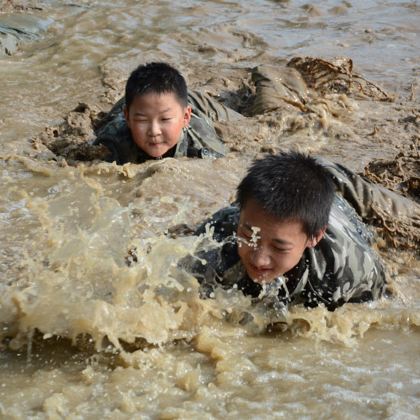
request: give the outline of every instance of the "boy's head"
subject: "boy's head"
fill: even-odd
[[[184,78],[176,69],[165,63],[149,63],[137,67],[131,74],[126,84],[125,95],[125,105],[124,114],[135,144],[151,157],[161,157],[176,145],[181,137],[182,129],[188,126],[191,118],[191,108],[188,104],[188,95],[187,86]]]
[[[289,152],[263,158],[255,161],[237,189],[237,198],[241,211],[238,229],[239,245],[239,254],[248,274],[254,281],[262,283],[269,282],[291,270],[300,260],[306,248],[315,246],[323,236],[328,223],[329,215],[335,192],[334,185],[327,171],[311,157],[295,152]]]

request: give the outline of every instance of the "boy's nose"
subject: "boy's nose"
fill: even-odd
[[[263,247],[259,246],[257,247],[251,251],[251,257],[252,263],[255,267],[260,268],[264,268],[269,266],[270,264],[270,255]]]
[[[161,132],[159,123],[155,121],[152,121],[149,126],[149,135],[152,136],[156,136],[160,134]]]

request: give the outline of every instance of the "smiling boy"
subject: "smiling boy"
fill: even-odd
[[[187,105],[186,92],[179,94],[169,91],[155,92],[152,91],[141,94],[133,95],[131,92],[126,93],[126,105],[124,109],[124,114],[128,129],[130,130],[134,143],[144,152],[152,158],[158,158],[162,157],[176,146],[179,140],[181,132],[189,125],[191,118],[191,106]],[[134,97],[129,97],[130,93]]]
[[[200,258],[186,268],[196,276],[207,294],[218,284],[225,288],[236,287],[254,298],[263,297],[265,288],[276,288],[279,302],[283,305],[302,303],[309,308],[323,303],[330,311],[347,302],[362,302],[379,298],[383,293],[386,285],[384,269],[381,260],[371,246],[373,234],[363,222],[359,214],[367,220],[372,217],[375,206],[380,205],[395,217],[412,215],[418,218],[420,214],[417,204],[379,186],[372,184],[340,165],[294,152],[289,152],[256,160],[238,187],[236,205],[218,211],[210,221],[214,229],[213,238],[221,243],[221,248],[199,253]],[[207,229],[204,222],[195,233],[200,235]]]
[[[236,119],[241,117],[236,112],[225,107],[205,94],[194,92],[188,93],[187,86],[184,78],[176,69],[165,63],[150,63],[140,66],[132,72],[126,84],[125,97],[118,101],[97,130],[95,144],[103,144],[110,152],[105,160],[119,164],[130,163],[141,163],[147,160],[169,157],[182,157],[214,158],[226,155],[226,148],[213,127],[212,119]]]

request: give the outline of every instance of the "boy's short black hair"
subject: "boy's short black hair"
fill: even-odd
[[[182,75],[174,68],[167,63],[159,62],[153,62],[147,64],[138,66],[131,74],[127,81],[125,89],[125,104],[128,109],[136,96],[148,93],[155,93],[160,94],[174,92],[180,103],[184,107],[188,105],[188,93],[186,81]]]
[[[254,161],[247,174],[237,188],[237,201],[242,209],[249,199],[254,199],[269,214],[284,220],[288,219],[301,221],[305,232],[309,237],[313,237],[328,224],[329,215],[335,192],[334,184],[328,172],[313,157],[295,152],[283,152],[277,155],[270,155]]]

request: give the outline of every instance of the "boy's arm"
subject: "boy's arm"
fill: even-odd
[[[215,213],[208,219],[201,223],[196,229],[194,234],[199,235],[205,233],[208,226],[213,229],[213,239],[220,242],[229,237],[233,236],[236,232],[239,220],[240,211],[238,207],[233,204],[229,206],[219,210]]]
[[[209,95],[205,93],[197,91],[190,91],[188,95],[189,102],[192,106],[193,112],[200,116],[200,114],[204,115],[212,121],[234,121],[245,117],[232,109],[227,107]]]
[[[194,91],[190,91],[188,97],[189,103],[192,107],[192,116],[187,134],[189,138],[188,156],[209,159],[223,157],[229,151],[222,140],[218,135],[213,124],[216,121],[233,121],[244,118],[241,114],[227,107],[207,94],[202,92]]]
[[[138,149],[134,144],[131,138],[131,135],[122,113],[117,114],[99,129],[96,131],[97,137],[94,142],[94,144],[102,144],[109,150],[109,154],[105,158],[106,161],[111,162],[115,162],[120,165],[129,162],[138,162],[140,153]],[[116,104],[111,112],[117,107],[118,103]]]
[[[124,127],[126,125],[122,116],[122,110],[125,103],[124,98],[121,98],[98,124],[98,126],[95,131],[96,137],[94,144],[103,144],[109,151],[109,155],[105,159],[106,161],[120,163],[120,157],[118,151],[118,143],[116,140],[120,137]]]
[[[326,169],[331,174],[337,189],[341,194],[353,207],[362,218],[368,221],[374,219],[386,217],[393,219],[397,218],[410,219],[416,223],[420,223],[420,206],[414,202],[389,190],[382,186],[370,182],[353,172],[349,169],[342,165],[330,162],[322,158],[317,159]]]
[[[218,158],[226,155],[227,149],[223,142],[217,134],[213,126],[206,117],[199,117],[193,113],[190,123],[190,125],[186,133],[187,148],[186,153],[187,157],[192,157],[206,159]]]
[[[95,131],[97,135],[100,133],[103,128],[104,127],[109,123],[118,117],[123,115],[123,110],[125,106],[125,99],[126,98],[122,97],[114,104],[110,111],[97,122],[95,124]]]
[[[222,282],[223,273],[239,261],[239,257],[236,250],[236,244],[229,240],[236,231],[239,214],[239,209],[235,206],[230,206],[220,210],[215,213],[208,219],[202,223],[194,230],[189,232],[196,236],[203,235],[210,228],[211,236],[217,243],[212,244],[203,237],[204,248],[193,255],[187,257],[182,261],[181,266],[196,277],[199,282],[206,291],[204,294],[208,296],[208,291],[213,289],[216,284]],[[228,242],[224,243],[227,238]]]

